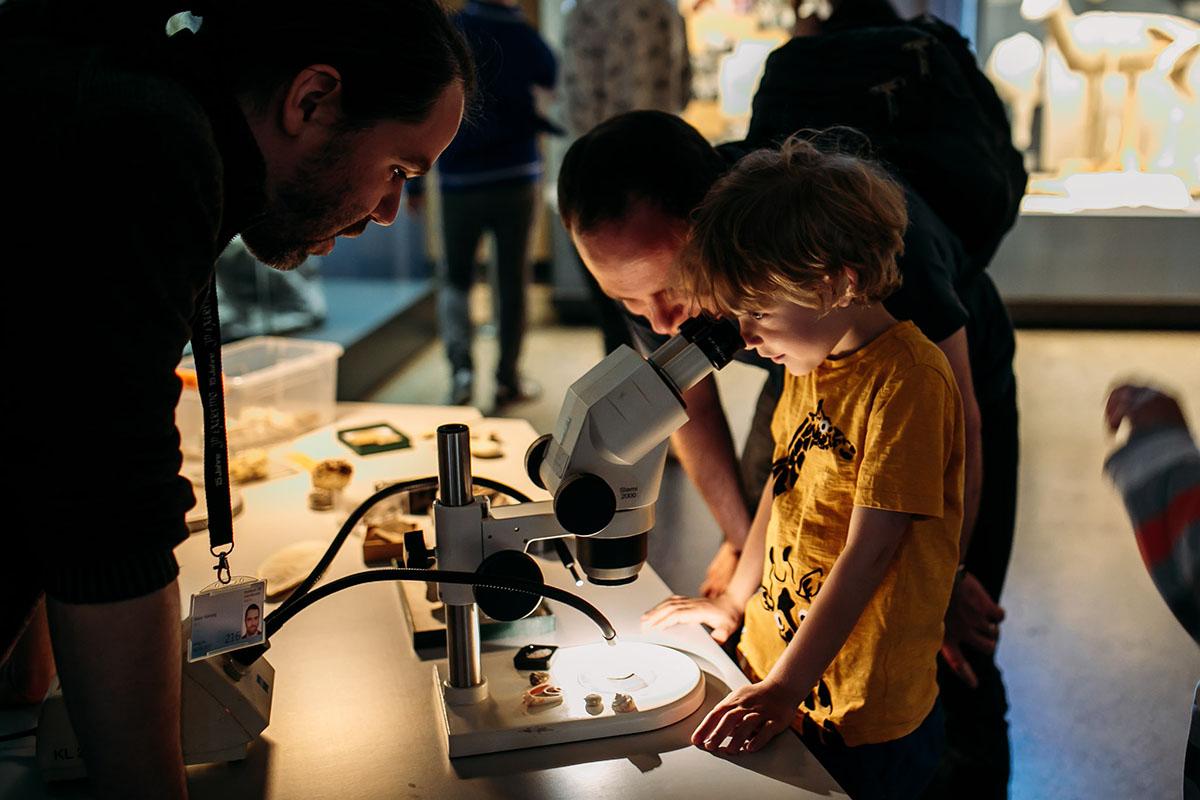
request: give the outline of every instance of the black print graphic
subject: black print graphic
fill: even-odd
[[[848,461],[853,459],[857,450],[847,439],[843,432],[834,425],[823,409],[823,399],[820,399],[814,412],[810,412],[794,433],[785,456],[774,461],[771,468],[771,473],[774,480],[773,489],[773,496],[777,497],[793,488],[808,451],[813,448],[835,451],[840,457]]]
[[[778,632],[785,642],[790,642],[802,618],[796,614],[797,604],[789,586],[794,582],[795,574],[789,559],[792,547],[788,546],[783,549],[781,556],[781,567],[776,564],[774,547],[770,548],[768,553],[769,571],[769,585],[760,585],[760,593],[763,607],[773,615]]]
[[[789,557],[793,548],[788,546],[781,551],[778,563],[775,558],[775,547],[769,548],[768,555],[769,566],[767,583],[759,586],[760,599],[765,609],[772,614],[779,635],[786,642],[790,642],[807,614],[807,607],[819,592],[823,581],[824,573],[820,568],[813,569],[798,578]],[[802,704],[812,712],[819,705],[829,712],[833,711],[830,692],[822,678]],[[796,599],[804,600],[805,608],[800,608]]]

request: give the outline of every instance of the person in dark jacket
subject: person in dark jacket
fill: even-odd
[[[181,9],[168,0],[95,5],[65,0],[11,0],[0,7],[0,103],[13,112],[0,131],[0,173],[11,202],[2,223],[8,265],[6,336],[20,342],[8,364],[24,389],[10,395],[8,438],[31,482],[12,509],[5,536],[7,554],[0,575],[6,591],[0,610],[0,662],[8,662],[7,676],[26,684],[7,694],[37,701],[46,690],[50,641],[65,700],[96,797],[176,799],[187,795],[180,740],[181,610],[174,548],[188,536],[184,513],[195,504],[191,484],[181,476],[180,438],[173,419],[182,384],[174,371],[203,310],[214,305],[213,262],[237,233],[260,261],[287,270],[371,225],[393,222],[405,179],[427,171],[457,131],[474,76],[469,50],[434,0],[322,2],[191,3],[193,25],[166,27]],[[64,464],[92,459],[71,477]]]

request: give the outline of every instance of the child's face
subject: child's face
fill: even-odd
[[[789,302],[784,301],[738,316],[738,322],[747,347],[755,349],[759,355],[781,364],[793,375],[802,375],[812,371],[835,350],[850,328],[852,323],[844,308],[836,307],[827,312]]]

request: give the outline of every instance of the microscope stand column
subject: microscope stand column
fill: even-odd
[[[447,652],[449,675],[448,682],[450,686],[459,689],[468,689],[480,686],[483,682],[480,647],[478,606],[474,604],[464,606],[456,605],[446,605]]]
[[[471,586],[440,586],[439,590],[445,606],[448,674],[442,688],[447,704],[454,705],[476,703],[487,697],[487,684],[482,672],[478,606],[474,602]],[[468,426],[460,424],[441,425],[437,431],[439,492],[438,502],[442,507],[437,514],[440,523],[448,523],[455,515],[474,505],[474,497],[470,458],[470,439]],[[464,543],[457,539],[461,533],[453,523],[438,528],[438,562],[441,569],[474,571],[474,564],[456,565],[458,552]]]

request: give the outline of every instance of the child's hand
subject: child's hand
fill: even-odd
[[[737,567],[740,555],[729,542],[723,542],[707,569],[706,576],[700,587],[700,594],[707,598],[715,598],[723,594],[728,587],[733,577]]]
[[[713,599],[703,598],[692,598],[675,595],[662,602],[657,606],[644,614],[642,618],[643,624],[651,628],[662,628],[685,623],[702,623],[712,628],[711,637],[719,643],[724,643],[739,627],[742,617],[742,609],[726,594]]]
[[[764,681],[739,688],[732,692],[711,711],[692,735],[691,743],[710,752],[725,754],[757,751],[767,744],[772,738],[791,725],[802,697],[784,685],[776,683],[769,678]]]
[[[1116,431],[1124,419],[1128,418],[1131,433],[1147,427],[1168,426],[1187,428],[1187,423],[1176,400],[1168,395],[1151,388],[1129,384],[1125,384],[1118,387],[1111,392],[1106,403],[1105,418],[1110,429]]]

